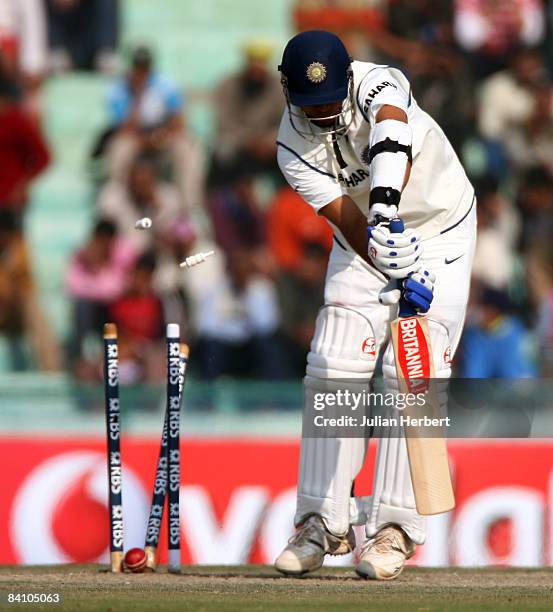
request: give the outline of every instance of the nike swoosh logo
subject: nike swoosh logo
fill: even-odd
[[[453,259],[449,259],[449,261],[446,256],[445,260],[445,264],[447,265],[452,263],[456,261],[462,257],[463,257],[464,254],[461,254],[461,255]]]

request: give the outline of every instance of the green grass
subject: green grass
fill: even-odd
[[[47,567],[0,567],[1,610],[28,609],[100,611],[183,610],[210,612],[218,610],[233,611],[359,611],[364,610],[392,612],[403,610],[422,612],[453,611],[494,611],[553,610],[553,569],[526,570],[500,569],[434,569],[408,568],[395,582],[369,582],[358,579],[351,568],[325,569],[302,579],[283,578],[271,568],[262,566],[226,567],[188,566],[180,576],[169,575],[163,570],[155,574],[110,574],[97,565]],[[60,592],[65,602],[60,606],[47,605],[18,606],[5,604],[7,592]]]

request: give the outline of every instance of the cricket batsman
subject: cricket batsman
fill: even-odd
[[[451,360],[459,342],[465,316],[476,235],[475,193],[455,152],[438,124],[418,106],[405,75],[396,68],[352,60],[340,38],[326,31],[306,31],[295,36],[286,44],[280,69],[286,104],[278,136],[278,164],[291,187],[332,225],[334,236],[325,285],[325,303],[318,314],[304,381],[306,395],[332,380],[347,379],[365,387],[373,376],[377,360],[381,355],[385,390],[393,393],[398,387],[393,349],[389,341],[389,322],[396,317],[400,294],[420,313],[427,313],[435,374],[446,385],[451,373]],[[425,519],[417,514],[404,437],[390,436],[379,441],[372,497],[351,498],[352,485],[364,461],[368,440],[361,438],[302,438],[294,534],[274,564],[279,571],[289,575],[300,575],[320,568],[326,555],[344,555],[356,547],[352,525],[365,525],[366,539],[361,547],[356,573],[365,578],[387,580],[396,578],[425,536]],[[406,227],[402,233],[391,233],[388,222],[399,215]]]

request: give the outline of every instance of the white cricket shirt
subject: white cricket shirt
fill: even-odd
[[[413,161],[410,177],[401,197],[399,213],[407,226],[417,229],[424,240],[442,233],[462,220],[474,204],[474,191],[456,154],[439,125],[419,107],[411,94],[409,82],[399,69],[354,60],[352,64],[354,91],[353,120],[347,134],[337,139],[341,159],[339,160],[330,136],[317,135],[316,142],[311,142],[297,133],[292,126],[288,110],[284,111],[277,139],[279,165],[288,183],[317,211],[342,195],[349,195],[367,216],[370,190],[370,171],[368,163],[369,136],[379,109],[384,105],[392,105],[405,110],[413,133],[412,150]],[[303,130],[317,133],[318,129],[305,119],[294,117],[293,121]]]

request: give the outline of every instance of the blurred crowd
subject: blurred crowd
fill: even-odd
[[[119,325],[122,378],[126,381],[157,381],[163,378],[164,324],[177,321],[193,353],[191,364],[197,376],[210,380],[225,376],[270,379],[302,377],[317,310],[322,305],[326,263],[332,240],[330,228],[284,183],[277,166],[275,138],[284,103],[276,65],[281,51],[267,40],[244,40],[241,68],[214,84],[209,97],[215,117],[214,142],[201,143],[187,123],[187,93],[158,67],[155,49],[137,45],[122,66],[118,51],[119,7],[115,0],[0,0],[0,331],[8,340],[13,369],[28,368],[21,340],[26,337],[33,346],[34,367],[53,370],[65,365],[79,381],[99,381],[101,328],[108,319]],[[477,192],[479,233],[466,330],[454,367],[457,376],[515,378],[553,373],[553,123],[553,5],[539,0],[333,0],[297,1],[291,16],[296,30],[324,28],[341,35],[354,58],[399,66],[410,79],[416,99],[442,126],[464,164]],[[41,85],[50,74],[71,70],[93,70],[107,74],[105,102],[107,123],[91,144],[96,198],[94,224],[85,243],[71,256],[64,281],[71,308],[70,335],[64,339],[52,338],[36,295],[23,228],[30,184],[51,162],[41,118]],[[211,250],[217,254],[186,272],[177,264],[193,253]],[[135,222],[146,216],[154,221],[150,231],[135,230]]]

